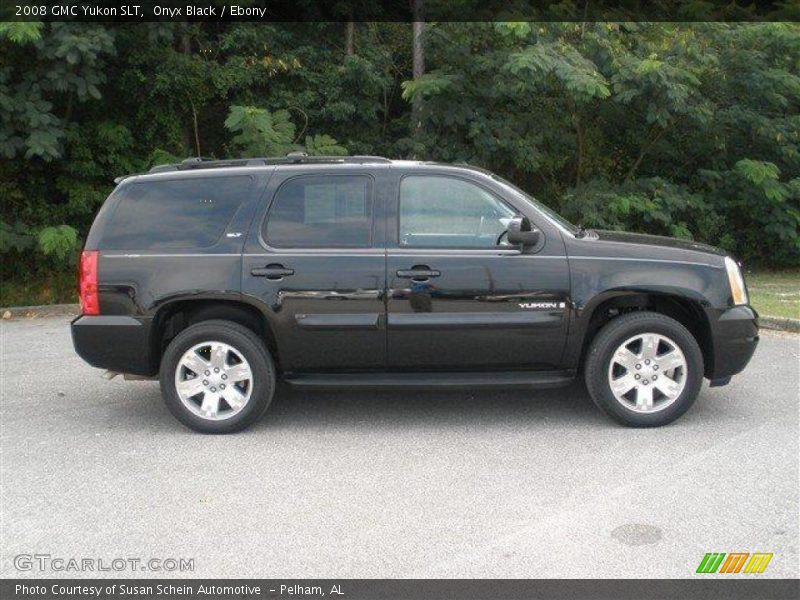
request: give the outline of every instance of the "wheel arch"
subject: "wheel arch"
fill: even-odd
[[[280,370],[278,347],[275,334],[267,316],[261,308],[243,300],[211,298],[177,299],[160,307],[156,313],[153,320],[152,351],[155,362],[159,365],[165,349],[172,339],[189,326],[205,321],[216,319],[232,321],[248,328],[258,335],[264,342],[273,359],[276,369]]]
[[[683,293],[653,289],[629,289],[608,291],[594,297],[580,312],[580,316],[576,319],[580,324],[576,348],[580,348],[578,356],[578,367],[582,372],[585,362],[586,352],[595,336],[608,322],[621,315],[636,311],[651,311],[673,318],[687,328],[697,341],[703,354],[704,368],[704,375],[708,376],[714,372],[714,348],[710,322],[705,307],[708,303],[695,292]]]

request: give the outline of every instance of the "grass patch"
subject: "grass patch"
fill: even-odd
[[[746,273],[745,277],[750,297],[750,303],[761,316],[786,317],[800,320],[800,270],[785,270],[783,271]]]

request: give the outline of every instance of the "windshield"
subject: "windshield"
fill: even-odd
[[[492,178],[519,195],[532,204],[539,210],[563,228],[574,235],[579,232],[579,228],[545,205],[541,202],[537,200],[520,188],[499,176],[492,174]]]

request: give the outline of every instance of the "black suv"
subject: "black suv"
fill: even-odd
[[[690,241],[577,228],[507,181],[478,168],[367,157],[290,157],[216,162],[192,159],[121,179],[97,215],[81,257],[79,279],[82,314],[71,325],[75,349],[91,365],[137,378],[158,376],[167,406],[181,422],[201,432],[231,432],[253,424],[270,405],[278,377],[295,386],[404,387],[414,388],[522,386],[532,388],[564,385],[582,373],[594,402],[615,420],[630,426],[656,426],[672,422],[693,404],[704,377],[721,386],[747,365],[758,343],[757,313],[750,307],[740,267],[722,250]]]

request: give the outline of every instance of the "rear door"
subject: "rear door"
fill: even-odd
[[[566,336],[569,274],[562,238],[557,230],[536,214],[525,214],[525,208],[515,205],[481,181],[451,173],[410,172],[397,179],[395,206],[387,226],[388,334],[388,361],[391,368],[412,370],[551,369],[559,365]],[[503,236],[508,221],[517,214],[527,215],[542,232],[542,242],[534,248],[522,249],[508,245]]]
[[[262,212],[254,221],[243,255],[242,290],[246,297],[266,310],[275,336],[281,367],[286,371],[319,371],[330,372],[370,369],[381,370],[386,368],[385,289],[385,257],[382,220],[378,218],[376,194],[382,175],[362,168],[303,171],[291,168],[277,169],[269,183]]]

